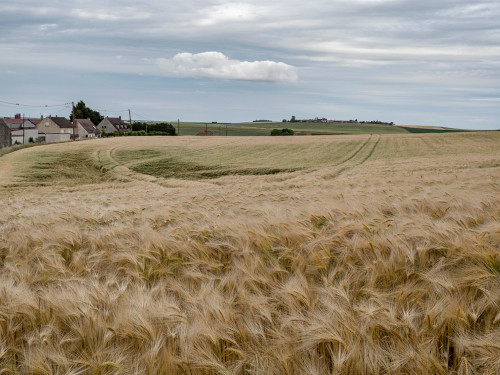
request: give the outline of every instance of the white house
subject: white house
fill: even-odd
[[[12,144],[25,144],[38,139],[38,130],[35,125],[41,120],[39,119],[31,119],[29,118],[23,119],[20,114],[16,114],[14,118],[9,118],[7,117],[3,118],[4,122],[8,125],[11,130]]]

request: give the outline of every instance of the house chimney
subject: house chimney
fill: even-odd
[[[21,114],[15,114],[15,119],[21,119]]]
[[[121,119],[121,114],[119,117],[120,121]]]

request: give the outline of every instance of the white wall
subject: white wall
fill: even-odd
[[[36,141],[39,135],[38,133],[38,129],[34,128],[30,128],[32,129],[24,129],[24,142],[23,139],[23,130],[21,129],[16,130],[12,130],[11,135],[12,133],[12,144],[14,145],[17,139],[17,141],[22,144],[26,144],[29,143],[29,140],[31,136],[35,142]]]
[[[47,133],[49,134],[45,134],[45,142],[53,142],[68,141],[70,140],[71,134],[65,133],[57,134],[51,133]]]

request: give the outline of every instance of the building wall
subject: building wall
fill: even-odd
[[[39,135],[38,130],[37,128],[32,128],[28,129],[24,129],[24,141],[23,138],[23,129],[21,129],[13,130],[11,134],[12,134],[12,144],[15,144],[16,141],[21,144],[25,144],[29,143],[29,139],[33,137],[33,141],[37,140]]]
[[[4,123],[3,120],[0,120],[0,147],[7,147],[11,146],[11,131],[7,124]]]
[[[97,126],[97,128],[102,132],[111,133],[119,130],[115,128],[107,118],[104,118]]]
[[[83,139],[88,138],[88,134],[86,130],[77,122],[77,131],[78,139]]]
[[[81,123],[77,123],[78,125],[78,139],[86,139],[91,138],[95,138],[98,136],[94,133],[89,133],[79,124]]]
[[[39,123],[36,126],[38,130],[39,134],[62,134],[66,133],[69,134],[73,134],[73,128],[62,128],[62,129],[54,122],[49,118],[45,118]]]
[[[61,134],[50,133],[46,133],[45,136],[45,142],[49,143],[50,142],[54,142],[69,141],[71,138],[71,134],[67,133]]]
[[[60,129],[58,125],[54,123],[51,119],[47,118],[46,118],[36,125],[37,128],[39,133],[41,134],[60,133]]]
[[[46,118],[36,125],[39,135],[41,136],[45,135],[45,142],[54,142],[70,140],[71,136],[73,133],[73,128],[61,128],[54,122],[50,118]]]

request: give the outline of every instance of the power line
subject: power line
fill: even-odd
[[[56,115],[65,110],[69,108],[70,107],[65,107],[63,108],[62,108],[58,110],[54,113],[52,114]]]
[[[101,113],[105,112],[108,113],[121,113],[128,112],[128,109],[118,110],[112,110],[95,108],[92,109]]]
[[[137,112],[132,111],[132,112],[134,115],[139,117],[145,120],[149,120],[147,118],[141,115],[136,113]]]
[[[70,102],[60,104],[48,105],[50,104],[42,105],[37,105],[25,104],[0,100],[0,104],[4,104],[13,106],[17,107],[38,108],[45,108],[50,109],[48,108],[59,109],[53,114],[57,114],[70,107],[72,103]],[[111,114],[120,114],[127,113],[129,109],[116,110],[98,109],[94,109],[100,113]],[[144,120],[149,121],[148,118],[137,113],[132,111],[134,115]]]
[[[0,100],[0,103],[16,106],[22,107],[41,108],[46,108],[61,107],[71,105],[71,103],[66,103],[54,105],[35,105],[23,104],[11,102]]]

